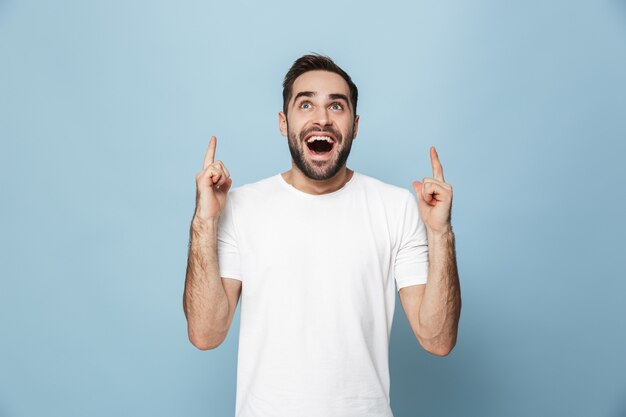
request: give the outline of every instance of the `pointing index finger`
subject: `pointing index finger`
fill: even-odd
[[[430,150],[430,157],[432,166],[433,176],[434,178],[443,182],[445,182],[444,178],[443,169],[436,150],[434,146],[432,146]]]
[[[216,142],[217,140],[215,136],[212,136],[209,145],[208,149],[205,155],[204,163],[203,168],[205,168],[214,162],[215,153],[216,149]]]

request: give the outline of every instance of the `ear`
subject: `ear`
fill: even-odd
[[[353,137],[352,139],[354,140],[356,138],[358,130],[358,125],[360,116],[356,114],[354,122]]]
[[[287,119],[286,114],[282,111],[278,113],[278,116],[279,128],[281,135],[286,137],[288,136]]]

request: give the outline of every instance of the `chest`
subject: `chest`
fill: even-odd
[[[249,296],[265,288],[281,291],[290,288],[296,293],[332,293],[352,292],[356,288],[365,288],[373,286],[385,286],[389,278],[394,244],[393,229],[383,205],[377,207],[375,202],[354,199],[340,202],[320,202],[284,201],[279,204],[256,207],[255,212],[249,211],[239,223],[238,232],[242,270]]]

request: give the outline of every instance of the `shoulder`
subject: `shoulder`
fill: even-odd
[[[251,183],[248,183],[231,189],[229,192],[228,199],[239,204],[252,203],[261,198],[266,199],[268,195],[273,195],[281,187],[278,176],[279,174]]]
[[[365,192],[375,194],[386,200],[394,203],[405,202],[409,199],[413,199],[412,193],[407,189],[391,184],[382,181],[376,178],[359,173],[355,173],[358,177],[358,181],[361,187]]]
[[[278,175],[274,175],[260,180],[252,183],[248,183],[231,189],[229,193],[232,194],[244,195],[249,194],[253,194],[270,190],[277,188],[279,186],[278,179]]]

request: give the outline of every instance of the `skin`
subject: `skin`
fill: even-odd
[[[305,159],[305,164],[309,165],[317,173],[331,171],[342,149],[349,148],[356,137],[358,130],[359,115],[355,116],[352,104],[349,100],[350,95],[348,85],[342,77],[337,74],[325,71],[310,71],[299,76],[295,81],[292,88],[292,97],[288,105],[288,115],[281,111],[278,116],[279,130],[283,136],[287,136],[291,146],[298,148]],[[292,169],[282,174],[284,179],[290,184],[301,191],[312,194],[324,194],[338,190],[352,177],[353,171],[348,169],[345,164],[341,165],[333,176],[317,180],[309,178],[297,165],[292,158]],[[337,144],[333,150],[331,160],[323,161],[315,161],[308,151],[303,136],[310,134],[317,134],[324,135],[327,130],[336,133]]]
[[[443,169],[435,147],[430,147],[430,155],[433,177],[413,182],[413,188],[417,196],[419,213],[426,227],[429,246],[429,272],[427,284],[404,287],[399,292],[400,300],[411,327],[415,336],[424,349],[435,355],[442,356],[448,355],[456,343],[461,307],[461,297],[451,220],[452,186],[444,181]]]
[[[338,190],[351,179],[353,172],[344,164],[336,165],[342,150],[350,147],[357,134],[359,116],[354,114],[347,83],[339,75],[324,71],[313,71],[303,74],[295,80],[287,114],[280,112],[278,119],[281,135],[287,136],[293,151],[300,151],[302,160],[307,172],[314,171],[317,179],[309,178],[292,158],[292,168],[281,175],[287,182],[299,190],[311,194],[324,194]],[[228,333],[241,292],[241,281],[220,277],[217,259],[217,224],[219,216],[223,210],[232,181],[229,172],[221,161],[215,161],[216,138],[212,136],[202,169],[197,176],[196,209],[191,223],[189,253],[183,301],[190,341],[200,349],[212,349],[222,343]],[[456,342],[461,306],[461,299],[451,223],[452,188],[444,179],[442,166],[435,148],[431,146],[430,153],[433,176],[412,183],[417,197],[419,213],[426,227],[429,245],[429,276],[427,284],[405,287],[399,290],[400,301],[416,338],[425,350],[435,355],[445,356],[452,350]],[[305,138],[311,134],[329,134],[331,131],[336,143],[329,156],[323,157],[312,155],[306,149]]]
[[[202,350],[215,348],[225,339],[241,292],[241,282],[237,280],[221,278],[219,274],[217,255],[217,225],[219,217],[225,206],[228,192],[232,183],[229,172],[221,161],[214,161],[217,139],[213,136],[210,141],[202,169],[196,176],[196,207],[190,228],[190,238],[183,304],[188,326],[188,335],[192,344]]]

